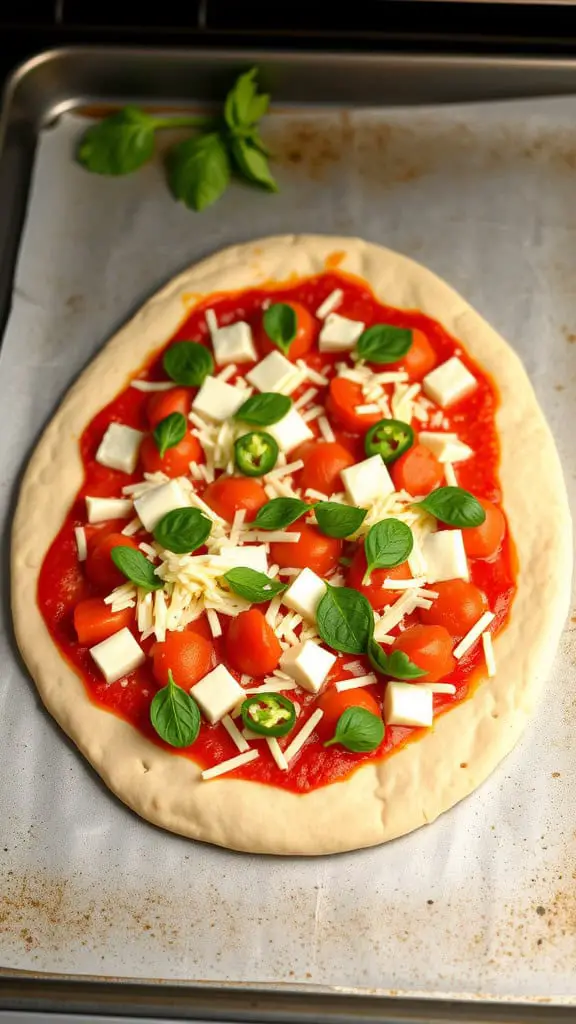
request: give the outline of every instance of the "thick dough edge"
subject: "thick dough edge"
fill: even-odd
[[[448,285],[423,266],[391,250],[353,238],[311,235],[274,237],[226,249],[185,271],[152,297],[106,345],[70,389],[36,447],[23,480],[12,532],[12,609],[17,642],[45,706],[115,794],[146,820],[179,834],[237,850],[272,854],[319,855],[381,844],[432,821],[479,786],[516,743],[549,672],[570,600],[572,533],[567,496],[555,444],[521,362],[506,342]],[[91,702],[80,678],[60,654],[52,640],[37,605],[36,592],[41,564],[84,478],[77,440],[94,415],[131,381],[141,365],[162,348],[194,306],[211,293],[232,291],[320,273],[335,251],[344,255],[338,268],[367,280],[378,298],[393,306],[419,310],[438,320],[497,383],[500,395],[497,423],[501,441],[501,479],[503,499],[518,557],[518,589],[509,623],[495,641],[497,676],[482,680],[473,697],[440,717],[427,735],[382,762],[364,765],[347,779],[302,795],[230,777],[203,783],[198,767],[191,760],[161,750],[127,723]]]

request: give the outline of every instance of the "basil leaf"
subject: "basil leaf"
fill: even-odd
[[[287,585],[271,579],[265,574],[246,567],[236,567],[224,574],[224,578],[233,592],[253,603],[261,603],[269,600],[286,589]]]
[[[194,743],[199,733],[201,721],[200,712],[196,701],[182,688],[176,684],[170,669],[168,675],[168,684],[156,693],[151,703],[150,710],[150,720],[156,732],[165,742],[174,747],[181,748],[188,747]]]
[[[322,501],[315,504],[313,508],[320,531],[328,536],[336,538],[346,538],[358,530],[367,514],[367,510],[336,502]]]
[[[185,437],[187,426],[186,417],[181,413],[176,412],[170,414],[158,423],[153,432],[153,438],[162,459],[167,450],[175,446]]]
[[[276,303],[269,306],[264,313],[263,320],[264,329],[270,340],[287,356],[291,344],[297,334],[297,317],[294,309],[286,303]]]
[[[480,502],[469,492],[459,487],[450,486],[438,488],[421,501],[416,503],[416,507],[421,507],[447,525],[464,528],[475,527],[482,525],[486,518],[486,513]]]
[[[382,718],[377,716],[363,708],[353,706],[346,709],[338,720],[334,737],[325,743],[325,747],[339,743],[351,752],[369,752],[377,749],[384,738],[385,730]]]
[[[282,529],[298,520],[306,512],[311,508],[306,502],[296,498],[279,497],[271,500],[260,508],[253,522],[253,528],[267,530],[273,530]]]
[[[278,422],[287,414],[291,407],[293,401],[287,396],[272,392],[265,392],[251,396],[246,400],[235,414],[233,418],[252,424],[267,426]]]
[[[225,143],[218,133],[211,133],[186,140],[172,147],[168,154],[167,161],[168,183],[174,197],[191,209],[201,211],[221,197],[230,182],[230,162]]]
[[[383,324],[376,324],[364,331],[359,338],[357,346],[357,353],[359,358],[378,364],[384,364],[396,362],[404,357],[412,346],[413,334],[412,330]]]
[[[317,629],[324,642],[336,650],[344,653],[361,654],[366,651],[373,632],[374,622],[374,613],[366,597],[354,589],[343,587],[334,587],[327,584],[327,589],[317,608]]]
[[[138,169],[152,157],[154,148],[155,120],[144,112],[134,107],[126,107],[87,129],[81,138],[77,153],[77,160],[90,171],[98,174],[119,176],[130,173]]]
[[[278,186],[270,171],[267,158],[258,146],[254,144],[250,138],[243,139],[235,136],[230,142],[230,149],[237,169],[241,176],[251,183],[256,185],[270,192],[278,192]]]
[[[154,566],[141,551],[125,546],[119,545],[112,548],[110,553],[113,562],[127,578],[139,587],[148,590],[155,590],[162,589],[164,585],[163,581],[156,575]]]
[[[265,94],[257,94],[257,87],[255,81],[258,69],[253,68],[240,76],[226,97],[224,112],[225,121],[230,129],[235,132],[237,129],[252,125],[258,121],[268,109],[270,97]]]
[[[368,649],[369,660],[376,671],[392,678],[402,680],[409,680],[421,678],[426,672],[409,659],[403,651],[397,650],[392,651],[388,656],[380,645],[373,638]]]
[[[365,542],[365,551],[368,573],[379,568],[392,568],[406,561],[412,550],[414,541],[411,529],[403,522],[394,518],[388,518],[377,523],[370,529]]]
[[[153,531],[154,538],[163,547],[176,554],[188,554],[203,545],[210,534],[213,522],[197,508],[178,508],[169,512],[160,519]]]
[[[181,341],[173,344],[165,351],[163,359],[163,367],[168,376],[177,383],[182,385],[199,387],[207,376],[214,372],[214,362],[210,351],[204,346],[196,342],[188,341]]]

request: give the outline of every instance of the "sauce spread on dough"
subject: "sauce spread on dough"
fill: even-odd
[[[474,376],[477,385],[466,397],[441,409],[417,387],[410,421],[417,438],[421,431],[449,432],[473,451],[472,456],[454,465],[458,486],[498,506],[502,497],[498,477],[499,447],[494,418],[498,401],[494,384],[438,322],[420,312],[394,309],[377,301],[366,284],[332,269],[319,276],[286,285],[211,296],[194,309],[168,344],[191,339],[211,347],[205,312],[212,309],[220,327],[245,320],[251,327],[260,359],[276,348],[266,340],[262,327],[263,310],[272,303],[298,303],[309,313],[314,344],[302,355],[303,365],[313,371],[290,396],[294,402],[313,389],[300,412],[311,412],[307,425],[317,440],[332,436],[358,462],[364,459],[364,426],[351,431],[350,415],[371,416],[343,403],[330,402],[327,382],[354,364],[349,352],[321,353],[317,345],[322,322],[315,314],[325,299],[340,290],[337,314],[366,325],[386,324],[413,330],[432,363],[421,367],[425,373],[456,355]],[[172,751],[158,736],[150,722],[150,704],[160,685],[153,672],[154,633],[143,639],[135,621],[135,609],[127,613],[130,630],[148,657],[140,667],[122,679],[107,684],[89,651],[89,646],[78,643],[73,617],[79,601],[109,595],[111,588],[88,578],[85,561],[79,561],[75,528],[83,526],[89,551],[105,535],[125,529],[128,518],[87,524],[85,496],[122,498],[122,489],[143,480],[142,464],[131,474],[105,467],[94,459],[109,424],[116,422],[150,434],[149,410],[152,397],[163,393],[140,391],[127,380],[125,389],[93,419],[79,439],[85,480],[43,563],[38,586],[38,603],[54,642],[82,679],[92,702],[125,719],[154,742]],[[380,748],[370,752],[352,752],[339,745],[323,746],[328,736],[321,723],[284,771],[278,767],[261,739],[250,743],[261,752],[257,759],[236,769],[229,778],[252,779],[301,793],[343,779],[367,761],[381,760],[410,741],[420,739],[424,730],[388,724]],[[489,629],[493,637],[506,622],[515,590],[513,548],[508,534],[490,557],[468,557],[470,580],[481,590],[494,617]],[[486,662],[482,642],[477,640],[441,681],[456,685],[456,694],[434,694],[434,715],[447,711],[471,693]],[[211,726],[204,718],[197,739],[191,747],[172,752],[191,758],[204,769],[238,755],[238,748],[220,722]],[[323,688],[374,670],[365,656],[339,654]],[[205,615],[185,628],[199,631],[215,648],[211,664],[226,663],[226,636],[233,618],[219,614],[222,636],[213,638]],[[285,691],[300,707],[293,733],[279,741],[284,750],[317,706],[317,695],[300,688]],[[418,365],[407,380],[385,382],[379,387],[392,407],[392,418],[404,418],[393,410],[401,406],[402,390],[421,382]],[[338,566],[325,575],[349,586],[356,543],[342,541]],[[140,381],[166,381],[161,350],[149,364],[134,372]],[[428,609],[417,608],[390,631],[394,638],[425,618]],[[381,678],[365,690],[381,707],[386,683]],[[227,383],[236,384],[255,364],[238,363]],[[374,374],[404,370],[403,360],[393,365],[369,365]],[[365,389],[355,403],[359,408],[374,406]],[[192,479],[195,492],[201,497],[208,486],[205,479]],[[300,488],[301,468],[290,479],[295,493],[305,497]],[[133,538],[137,544],[153,540],[143,529]],[[265,674],[241,685],[252,687],[263,685]],[[304,464],[315,446],[301,446]],[[288,462],[298,460],[299,449],[288,453]],[[296,623],[293,630],[297,636],[303,625]],[[252,606],[266,612],[266,603]],[[242,674],[229,666],[238,681]],[[275,559],[273,543],[269,564]],[[278,577],[289,584],[293,577]],[[388,466],[394,480],[394,463]],[[344,491],[341,482],[333,490]]]

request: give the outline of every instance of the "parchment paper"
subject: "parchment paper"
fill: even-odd
[[[92,177],[72,162],[73,143],[86,121],[69,114],[41,138],[16,282],[14,305],[0,357],[2,429],[3,633],[0,650],[0,965],[21,969],[152,978],[304,984],[374,990],[564,999],[575,995],[576,710],[574,624],[569,622],[537,715],[516,751],[479,791],[432,826],[382,848],[324,859],[296,860],[242,856],[172,837],[139,820],[111,796],[41,707],[11,641],[7,575],[9,523],[19,473],[35,440],[70,382],[102,344],[151,292],[183,267],[222,246],[268,234],[297,231],[358,234],[417,258],[445,277],[520,351],[557,439],[571,495],[576,498],[575,411],[576,329],[576,98],[434,109],[284,111],[267,119],[263,134],[278,156],[279,196],[269,196],[236,184],[213,209],[196,216],[170,199],[159,162],[124,180]]]

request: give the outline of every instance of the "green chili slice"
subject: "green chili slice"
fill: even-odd
[[[365,451],[368,457],[379,454],[386,464],[392,463],[412,446],[414,442],[414,431],[408,423],[393,419],[382,419],[369,430],[365,437]]]
[[[255,477],[264,475],[274,467],[278,458],[279,450],[277,443],[270,434],[262,431],[255,431],[246,434],[237,439],[234,445],[235,457],[235,463],[240,472],[247,476]]]
[[[280,737],[286,735],[292,728],[296,719],[296,710],[292,701],[280,694],[274,693],[262,693],[245,700],[241,707],[242,719],[245,727],[260,735],[271,737]]]

